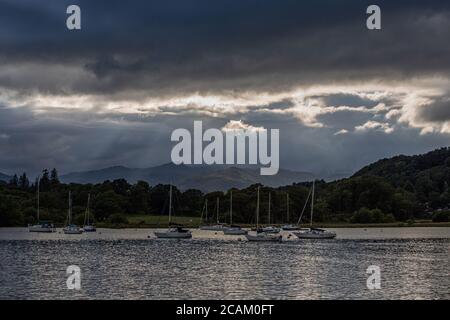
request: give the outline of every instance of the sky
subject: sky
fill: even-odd
[[[378,159],[400,154],[417,154],[450,145],[450,1],[386,1],[214,0],[116,1],[0,0],[0,173],[24,172],[35,174],[43,168],[58,168],[61,173],[97,169],[111,166],[148,167],[170,162],[171,132],[177,128],[193,129],[193,120],[202,120],[205,128],[223,128],[238,124],[245,128],[259,127],[280,129],[280,167],[288,169],[313,172],[322,175],[349,174]],[[66,28],[66,7],[75,3],[81,7],[81,30],[71,31]],[[381,30],[368,30],[366,9],[371,3],[381,7]]]

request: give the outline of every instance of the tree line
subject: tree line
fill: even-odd
[[[68,192],[72,192],[73,210],[75,222],[82,223],[89,193],[91,196],[91,212],[97,222],[108,221],[125,222],[128,215],[168,215],[168,195],[170,186],[161,184],[153,186],[143,180],[132,184],[123,179],[119,179],[96,184],[64,184],[59,181],[57,169],[50,170],[44,169],[39,179],[31,183],[26,174],[14,175],[11,181],[0,184],[0,226],[19,226],[36,222],[38,180],[40,192],[40,219],[62,224],[66,219],[68,207]],[[316,198],[314,206],[314,222],[337,222],[370,223],[402,221],[413,219],[435,219],[441,221],[448,221],[448,205],[450,201],[450,192],[447,184],[441,183],[440,179],[450,179],[450,167],[445,167],[440,174],[433,173],[427,176],[428,182],[421,179],[399,185],[394,183],[388,178],[366,174],[332,182],[316,181]],[[229,221],[230,190],[233,192],[233,223],[255,223],[256,191],[260,186],[260,222],[268,224],[269,192],[271,196],[271,223],[297,223],[301,210],[310,211],[310,202],[305,204],[313,182],[302,182],[283,187],[273,188],[255,184],[243,189],[235,189],[206,193],[193,189],[182,191],[173,185],[173,211],[176,216],[184,216],[199,217],[204,209],[206,198],[208,202],[208,215],[210,221],[215,221],[217,199],[219,199],[219,220],[224,223]],[[309,222],[309,214],[305,214],[301,222]],[[287,195],[289,195],[289,216],[287,205]]]

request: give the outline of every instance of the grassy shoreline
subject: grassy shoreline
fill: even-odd
[[[369,223],[365,224],[344,222],[340,223],[331,223],[323,222],[314,224],[314,227],[325,228],[378,228],[401,227],[450,227],[450,222],[433,222],[430,220],[420,220],[412,222],[403,222],[381,223]],[[128,223],[115,225],[108,222],[100,222],[95,225],[100,228],[166,228],[168,224],[166,218],[159,216],[127,216]],[[197,228],[201,225],[201,221],[199,217],[176,217],[174,220],[175,223],[179,223],[188,228]],[[254,224],[238,224],[241,226],[247,228],[254,227]],[[300,226],[305,228],[309,227],[309,224],[301,224]],[[274,224],[277,226],[281,226],[281,224]]]

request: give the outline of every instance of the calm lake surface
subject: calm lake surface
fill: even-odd
[[[29,233],[26,228],[0,228],[0,299],[251,299],[450,299],[450,228],[345,228],[332,229],[337,232],[337,240],[299,240],[285,232],[283,243],[249,243],[241,236],[226,236],[218,232],[193,230],[193,240],[160,240],[154,238],[152,229],[101,229],[96,233],[77,235],[64,235],[59,228],[57,233],[47,234]],[[69,290],[66,285],[67,275],[66,270],[69,265],[78,265],[81,269],[81,290]],[[381,268],[381,290],[369,290],[366,285],[367,277],[366,270],[371,264]]]

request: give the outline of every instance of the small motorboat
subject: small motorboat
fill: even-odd
[[[261,228],[261,231],[265,233],[280,233],[281,229],[277,227],[271,226],[268,226]]]

